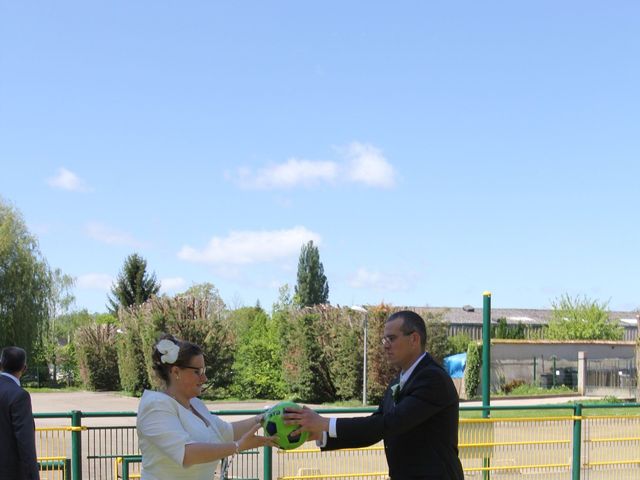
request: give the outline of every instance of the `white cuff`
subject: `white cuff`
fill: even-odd
[[[329,433],[329,437],[333,438],[337,438],[337,428],[336,430],[337,419],[335,418],[330,418]]]
[[[327,441],[327,432],[322,432],[323,435],[322,440],[316,440],[316,445],[318,448],[322,448],[326,447]]]

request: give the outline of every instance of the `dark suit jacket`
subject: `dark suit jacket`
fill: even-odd
[[[329,438],[325,450],[370,446],[383,438],[390,476],[394,480],[416,479],[451,480],[464,480],[464,475],[458,456],[458,431],[459,399],[454,384],[445,370],[427,354],[416,367],[398,395],[397,402],[393,399],[390,386],[385,392],[384,397],[376,412],[367,417],[337,419],[336,428],[337,438]],[[397,377],[392,384],[399,382]]]
[[[35,426],[32,411],[30,395],[10,378],[0,374],[0,480],[30,480],[39,479],[39,470],[36,457],[35,440]]]

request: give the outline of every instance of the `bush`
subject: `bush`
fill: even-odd
[[[289,330],[286,337],[287,352],[283,359],[284,377],[288,384],[295,400],[318,403],[334,401],[336,392],[331,376],[327,351],[321,346],[321,341],[325,340],[324,330],[326,326],[322,323],[320,315],[313,312],[321,306],[301,310],[299,314],[292,315],[289,323]]]
[[[502,339],[525,339],[525,328],[521,321],[516,325],[508,325],[506,318],[502,317],[497,320],[497,324],[491,327],[491,338]]]
[[[621,340],[624,334],[622,326],[609,318],[610,314],[608,307],[608,302],[600,303],[596,300],[578,296],[574,297],[564,294],[552,303],[553,310],[547,329],[547,335],[549,339],[560,340]]]
[[[319,307],[315,309],[323,326],[323,336],[320,340],[321,347],[326,354],[332,383],[335,388],[335,398],[342,400],[358,399],[362,397],[363,380],[364,326],[365,316],[348,308],[335,308]],[[367,343],[367,360],[372,344],[371,338],[368,334]],[[367,364],[368,378],[371,372],[371,367]]]
[[[538,395],[543,396],[576,393],[571,388],[564,385],[560,385],[550,388],[546,388],[526,383],[520,385],[513,388],[508,394],[512,396],[536,396]]]
[[[369,345],[368,358],[369,362],[368,391],[368,399],[370,403],[378,403],[382,398],[387,387],[393,378],[399,373],[398,370],[390,365],[381,342],[384,335],[384,328],[386,319],[394,312],[400,309],[385,304],[380,305],[368,308],[368,316],[369,326],[368,330],[369,340]]]
[[[330,353],[330,363],[333,382],[335,386],[337,399],[342,400],[357,399],[362,396],[364,359],[363,358],[363,345],[364,337],[360,319],[355,318],[352,326],[345,322],[334,324],[334,341]],[[344,312],[348,314],[344,318],[350,318],[350,312]],[[366,370],[370,370],[369,365]]]
[[[521,379],[515,379],[507,383],[506,382],[502,388],[503,393],[508,395],[509,394],[514,390],[521,386],[526,385],[526,381]]]
[[[136,307],[126,308],[128,309],[121,308],[118,313],[122,328],[117,340],[118,366],[122,388],[126,391],[134,395],[140,395],[144,389],[150,388],[151,384],[148,371],[146,367],[145,353],[143,348],[140,331],[140,309]]]
[[[445,356],[466,352],[469,344],[472,340],[468,334],[464,333],[459,333],[455,335],[448,338],[447,347],[447,352]]]
[[[211,308],[211,298],[183,294],[175,297],[152,297],[143,304],[118,310],[124,332],[118,350],[124,388],[128,391],[138,393],[152,384],[161,386],[153,371],[151,354],[158,337],[163,333],[169,333],[180,339],[194,343],[202,347],[207,367],[207,387],[213,389],[208,393],[214,395],[217,390],[226,388],[231,382],[232,372],[231,368],[233,360],[232,346],[227,328],[217,310]]]
[[[231,322],[234,318],[241,321],[235,322],[237,336],[236,343],[237,347],[233,369],[234,376],[231,392],[240,398],[266,398],[271,399],[284,398],[287,392],[282,373],[282,357],[279,333],[276,323],[259,307],[250,307],[237,310],[231,314]]]
[[[466,398],[470,399],[476,397],[478,388],[480,384],[481,356],[481,347],[475,342],[470,342],[468,346],[464,380],[465,384],[465,392]]]
[[[58,373],[61,379],[63,379],[67,387],[76,385],[80,378],[80,376],[77,359],[77,350],[74,343],[70,343],[59,347],[57,359],[58,365]]]
[[[81,378],[85,388],[89,390],[120,390],[120,379],[118,373],[118,357],[116,349],[116,328],[112,325],[97,325],[82,326],[76,334],[76,343],[78,364]]]
[[[424,317],[427,337],[426,344],[426,351],[440,364],[442,364],[444,357],[447,355],[449,347],[448,328],[448,323],[443,320],[444,313],[437,313],[427,312]]]

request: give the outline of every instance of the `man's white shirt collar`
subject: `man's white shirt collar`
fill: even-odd
[[[426,354],[426,352],[425,351],[405,372],[401,372],[399,380],[400,388],[402,388],[411,375],[417,365],[423,358]]]
[[[21,386],[20,380],[16,377],[8,373],[4,372],[0,372],[0,375],[5,376],[10,378],[19,386]]]

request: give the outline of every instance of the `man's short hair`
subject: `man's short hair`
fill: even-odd
[[[425,323],[422,317],[414,311],[407,310],[403,310],[394,313],[388,317],[387,322],[389,322],[400,318],[403,319],[402,332],[407,335],[411,333],[415,332],[419,333],[422,350],[425,350],[426,344],[426,328]]]
[[[19,347],[12,346],[3,348],[0,354],[0,367],[5,373],[13,374],[22,371],[26,364],[26,354],[25,350]]]

